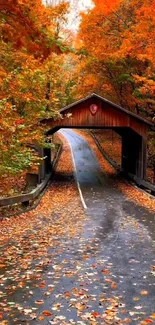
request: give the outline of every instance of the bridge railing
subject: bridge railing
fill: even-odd
[[[24,194],[14,196],[10,197],[2,198],[0,200],[0,207],[12,206],[13,205],[22,203],[23,204],[27,206],[28,206],[30,201],[34,201],[43,191],[47,185],[51,177],[56,169],[58,161],[60,155],[62,150],[62,146],[60,145],[59,145],[57,153],[55,157],[55,158],[51,164],[51,172],[45,175],[45,177],[40,184],[37,184],[36,188],[31,191],[31,192]]]

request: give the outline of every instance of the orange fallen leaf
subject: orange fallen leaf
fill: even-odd
[[[124,321],[126,323],[130,323],[131,321],[131,319],[129,318],[125,318]]]
[[[116,289],[117,288],[117,284],[114,282],[112,282],[111,287],[112,289]]]
[[[140,298],[136,297],[132,299],[135,301],[139,301]]]
[[[53,289],[51,286],[49,289],[50,292],[54,290]]]
[[[121,314],[126,314],[127,311],[124,309],[122,311],[121,309]]]
[[[105,269],[101,271],[105,274],[109,274],[111,273],[107,270]]]
[[[155,313],[150,316],[150,317],[155,320]]]
[[[93,312],[92,315],[96,318],[100,316],[97,312]]]
[[[148,294],[148,291],[143,290],[142,292],[141,290],[141,295],[144,296]]]
[[[22,287],[21,288],[25,286],[25,283],[21,281],[21,282],[18,283],[18,287]]]
[[[45,281],[44,281],[40,283],[39,287],[41,288],[45,288]]]
[[[146,323],[150,323],[150,324],[154,322],[150,319],[146,319],[146,321],[145,319]]]
[[[88,259],[89,257],[90,256],[86,255],[82,257],[85,259]]]
[[[77,310],[78,308],[78,311],[83,311],[85,307],[83,304],[77,303],[75,306]]]
[[[51,316],[52,314],[50,311],[46,310],[41,313],[45,316]]]

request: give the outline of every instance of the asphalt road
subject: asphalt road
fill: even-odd
[[[55,235],[53,244],[48,251],[48,263],[41,273],[39,265],[33,269],[31,265],[28,270],[24,268],[18,272],[18,264],[15,271],[11,267],[2,276],[2,285],[0,289],[3,299],[2,308],[4,305],[6,323],[0,322],[0,324],[35,325],[41,324],[46,325],[52,324],[65,325],[104,325],[108,324],[115,325],[119,324],[146,325],[150,323],[155,324],[155,224],[154,215],[143,208],[131,202],[117,189],[113,185],[114,180],[109,177],[102,171],[94,154],[86,141],[72,130],[61,130],[63,134],[69,142],[72,150],[76,168],[76,176],[83,199],[87,207],[83,223],[82,230],[72,237],[67,234],[62,237]],[[59,173],[55,175],[55,186],[64,181],[71,182],[70,176]],[[23,240],[27,241],[27,250],[29,247],[29,241],[35,238],[35,232]],[[66,207],[68,213],[72,213],[74,208],[74,201],[72,207]],[[19,285],[19,278],[21,278],[20,289],[13,291],[13,287]],[[27,285],[22,287],[22,279],[27,279]],[[21,245],[17,254],[24,254]],[[38,264],[41,265],[41,259]]]
[[[80,186],[84,200],[87,206],[86,214],[90,217],[85,229],[84,237],[89,238],[95,238],[97,245],[93,251],[88,249],[92,256],[92,262],[96,264],[96,260],[106,260],[105,265],[112,263],[111,271],[113,275],[113,279],[117,282],[117,286],[116,293],[123,296],[123,300],[128,311],[135,311],[139,317],[144,311],[148,316],[155,311],[155,273],[151,273],[151,266],[155,264],[155,215],[149,212],[145,209],[131,202],[118,190],[111,185],[113,181],[104,174],[100,167],[98,162],[93,152],[86,141],[79,135],[69,129],[61,131],[71,145],[76,167],[76,176]],[[137,304],[133,298],[141,297]],[[101,278],[100,286],[101,292],[103,283]],[[148,291],[148,295],[143,295],[143,291]],[[137,324],[137,321],[132,320],[132,324]],[[138,305],[139,309],[134,308]]]

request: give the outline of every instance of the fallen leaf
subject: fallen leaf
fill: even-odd
[[[117,288],[117,284],[114,282],[112,282],[111,287],[112,289],[116,289]]]
[[[132,299],[135,301],[139,301],[141,299],[137,297],[136,297]]]
[[[77,303],[75,306],[77,310],[78,308],[78,311],[83,311],[85,307],[83,304]]]
[[[150,319],[146,319],[146,321],[145,319],[146,323],[152,323],[154,322]]]
[[[45,316],[51,316],[52,314],[50,311],[46,310],[41,313]]]
[[[38,300],[34,302],[37,304],[41,304],[40,305],[44,303],[44,301],[42,300]]]
[[[126,323],[130,323],[131,321],[131,319],[129,318],[125,318],[124,321]]]
[[[141,290],[141,295],[144,296],[146,296],[148,293],[148,291],[143,290],[142,292]]]
[[[94,318],[95,317],[96,318],[100,316],[97,312],[93,312],[92,314]]]
[[[102,273],[106,274],[110,274],[110,272],[108,270],[104,269],[103,268]]]

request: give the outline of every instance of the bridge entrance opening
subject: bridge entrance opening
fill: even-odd
[[[60,110],[62,118],[58,120],[48,119],[41,122],[50,128],[46,136],[53,134],[61,128],[77,128],[97,129],[112,129],[122,138],[122,148],[121,167],[124,172],[133,176],[140,180],[144,180],[146,178],[147,160],[147,141],[148,131],[152,124],[143,118],[107,100],[102,97],[92,93],[91,95],[68,106]],[[49,169],[49,158],[46,161],[46,168]],[[47,158],[49,155],[46,149],[45,149]]]

